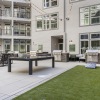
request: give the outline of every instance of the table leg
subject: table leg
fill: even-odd
[[[32,75],[32,60],[29,60],[29,75]]]
[[[35,62],[35,66],[38,66],[38,63],[36,59]]]
[[[8,59],[8,72],[11,72],[11,59]]]
[[[56,67],[55,66],[55,61],[53,56],[52,58],[52,68]]]

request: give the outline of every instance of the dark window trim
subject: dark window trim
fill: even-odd
[[[76,2],[86,1],[84,0],[73,1],[71,2],[71,0],[69,0],[69,3],[78,3]]]

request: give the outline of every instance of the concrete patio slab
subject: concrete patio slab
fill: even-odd
[[[56,62],[55,64],[55,68],[52,68],[51,60],[48,60],[44,61],[39,61],[38,65],[40,66],[35,67],[33,62],[33,74],[31,75],[28,74],[28,62],[20,61],[14,61],[12,65],[12,72],[8,72],[8,68],[7,66],[1,67],[0,68],[0,100],[10,100],[19,95],[39,85],[53,78],[54,77],[55,77],[60,74],[76,66],[77,65],[84,65],[86,64],[82,62],[78,63],[80,62]]]

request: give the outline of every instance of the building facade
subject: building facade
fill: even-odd
[[[0,0],[0,51],[4,52],[7,51],[5,52],[12,51],[18,51],[22,53],[25,52],[29,52],[31,48],[31,20],[31,8],[29,4],[31,3],[29,1],[21,0],[17,1],[19,0]]]
[[[35,49],[38,44],[38,49],[43,49],[43,51],[47,51],[51,52],[56,49],[57,50],[61,50],[74,54],[84,53],[87,49],[100,49],[100,8],[100,1],[98,0],[57,0],[39,0],[37,1],[35,0],[30,1],[34,4],[33,6],[32,19],[33,19],[32,24],[32,34],[33,32],[32,45],[33,49]],[[36,5],[38,10],[34,9],[35,6],[34,5]],[[34,17],[35,15],[35,19]],[[39,10],[40,9],[42,10]]]
[[[23,53],[24,52],[28,52],[31,50],[40,50],[48,52],[52,52],[54,50],[63,50],[63,52],[68,52],[74,54],[84,53],[87,49],[100,49],[100,0],[49,0],[1,0],[0,3],[0,49],[3,51],[18,51]]]

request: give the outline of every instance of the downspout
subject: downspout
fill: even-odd
[[[64,0],[64,29],[63,42],[63,52],[67,52],[67,37],[66,26],[67,26],[66,23],[67,25],[66,20],[66,0]]]

